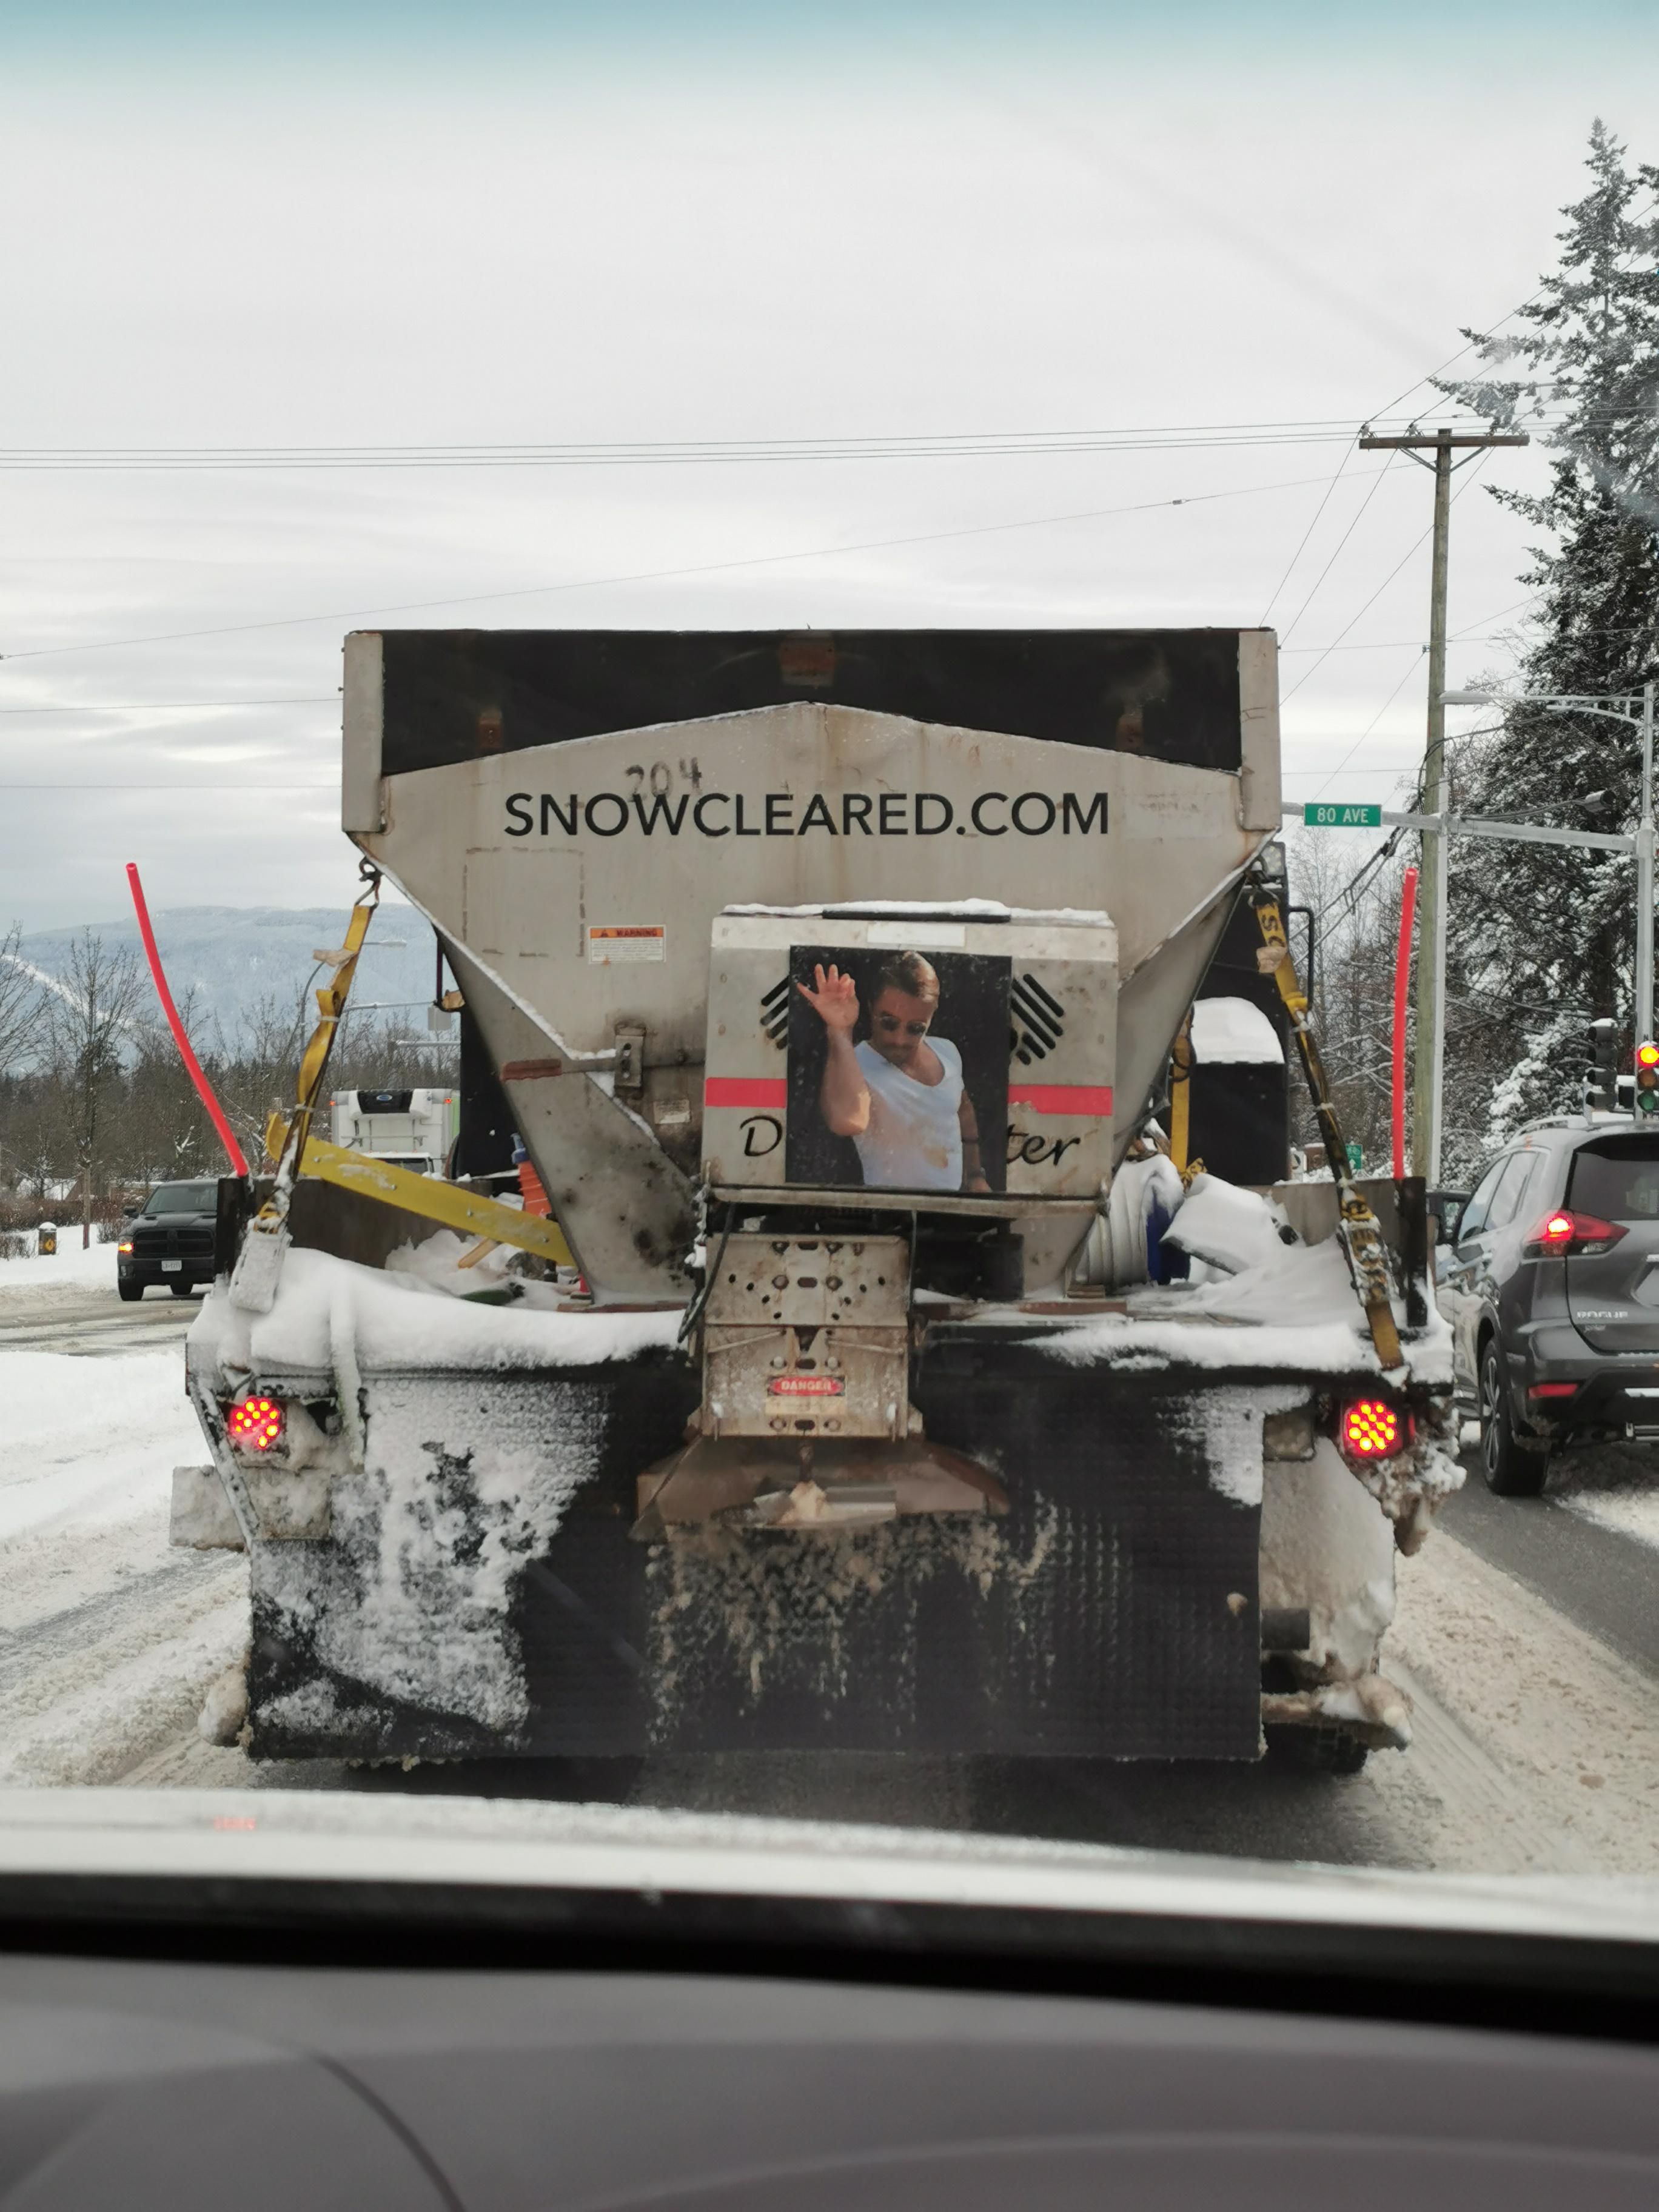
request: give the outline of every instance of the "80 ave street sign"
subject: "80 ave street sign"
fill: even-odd
[[[1380,805],[1361,804],[1308,803],[1303,808],[1304,827],[1377,828],[1382,826],[1382,810]]]

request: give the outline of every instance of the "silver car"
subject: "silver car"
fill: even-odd
[[[1633,1127],[1626,1116],[1601,1115],[1549,1121],[1527,1130],[1484,1169],[1438,1256],[1438,1303],[1452,1329],[1458,1401],[1480,1414],[1481,1464],[1487,1486],[1499,1496],[1538,1496],[1554,1449],[1613,1439],[1659,1442],[1659,1131]]]

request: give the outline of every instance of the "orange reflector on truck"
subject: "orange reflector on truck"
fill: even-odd
[[[1346,1408],[1341,1423],[1341,1441],[1345,1449],[1358,1458],[1373,1459],[1393,1455],[1401,1449],[1405,1437],[1400,1414],[1386,1401],[1369,1399],[1357,1401]]]
[[[841,1377],[815,1375],[783,1375],[769,1378],[768,1384],[769,1395],[821,1397],[844,1395],[845,1382]]]

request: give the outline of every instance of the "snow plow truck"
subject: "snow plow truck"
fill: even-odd
[[[1409,1703],[1379,1669],[1398,1553],[1415,1549],[1457,1471],[1446,1335],[1432,1306],[1421,1184],[1350,1181],[1285,935],[1275,641],[1266,630],[355,634],[345,644],[343,818],[366,879],[265,1176],[221,1184],[217,1281],[187,1344],[187,1377],[211,1461],[175,1478],[174,1540],[246,1549],[252,1607],[240,1739],[252,1756],[410,1759],[774,1750],[1254,1761],[1273,1730],[1311,1765],[1339,1772],[1410,1736]],[[327,1050],[382,878],[432,923],[461,1004],[460,1128],[447,1179],[408,1176],[325,1140]],[[1252,1189],[1218,1182],[1172,1146],[1194,996],[1243,916],[1331,1139],[1332,1179],[1285,1184],[1282,1161]],[[514,1204],[514,1159],[528,1159],[548,1212]]]

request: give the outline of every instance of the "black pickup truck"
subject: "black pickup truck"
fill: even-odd
[[[211,1285],[215,1273],[215,1231],[218,1184],[212,1179],[160,1184],[129,1222],[118,1246],[117,1273],[118,1296],[125,1301],[137,1301],[150,1285],[165,1285],[177,1296],[185,1296],[199,1285]]]

